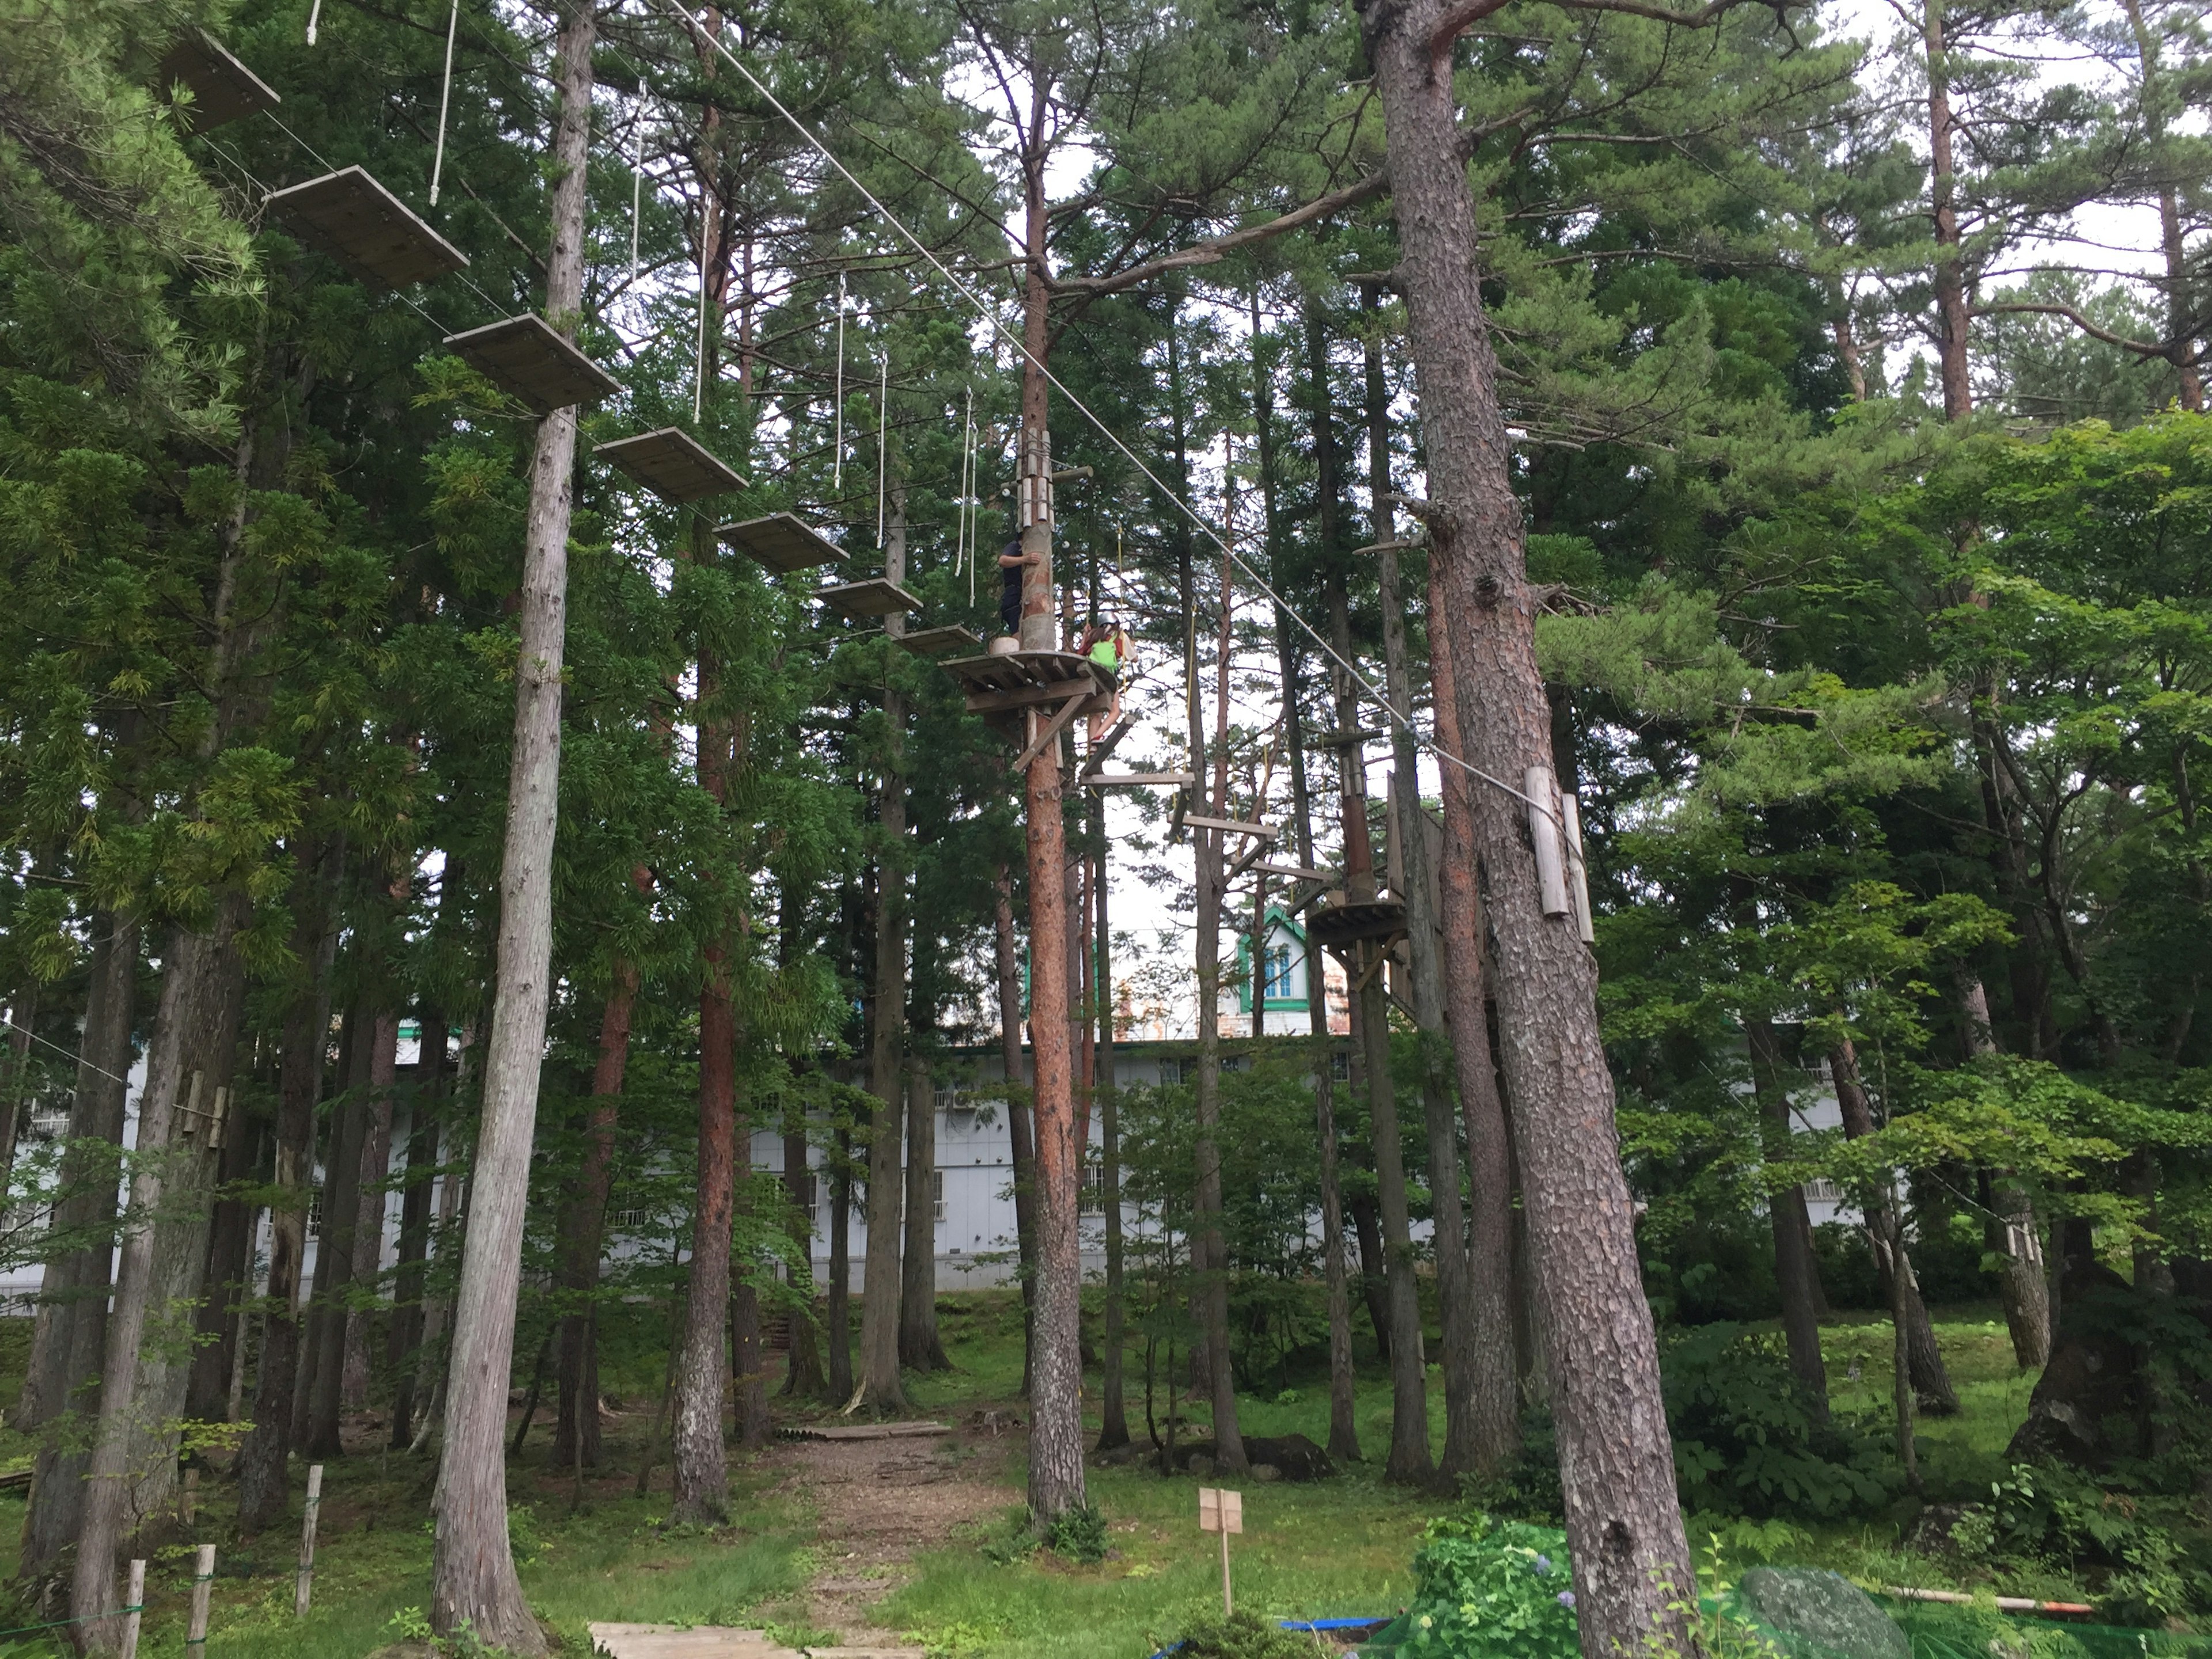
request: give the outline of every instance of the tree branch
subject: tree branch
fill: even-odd
[[[2161,343],[2139,341],[2123,337],[2097,325],[2070,306],[2057,303],[2026,302],[2002,302],[1975,306],[1971,314],[1978,316],[1998,313],[2032,313],[2052,315],[2066,319],[2081,331],[2099,341],[2147,358],[2162,358],[2185,366],[2203,361],[2201,352],[2191,351],[2177,358],[2176,350],[2187,343],[2178,339]]]

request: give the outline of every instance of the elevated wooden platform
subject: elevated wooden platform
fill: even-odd
[[[782,512],[716,528],[718,538],[770,569],[787,574],[803,569],[846,562],[845,552],[793,514]]]
[[[898,636],[895,642],[913,654],[927,658],[941,657],[950,652],[979,647],[982,642],[978,636],[964,627],[950,625],[921,630]]]
[[[898,585],[885,579],[878,578],[831,586],[817,590],[814,597],[848,617],[857,619],[920,611],[923,607],[919,599]]]
[[[593,451],[662,499],[678,504],[744,489],[746,481],[688,434],[672,426],[598,446]]]
[[[447,337],[444,344],[489,380],[543,415],[557,409],[598,401],[619,391],[618,384],[536,313],[526,313]]]
[[[358,165],[272,193],[265,204],[310,246],[336,260],[363,279],[394,288],[430,281],[466,268],[470,261]]]
[[[278,106],[282,98],[206,31],[187,28],[161,60],[157,71],[157,91],[163,94],[180,82],[193,94],[187,124],[192,131],[203,132]]]
[[[1309,939],[1326,948],[1338,951],[1365,940],[1391,940],[1406,931],[1406,906],[1401,899],[1384,898],[1353,902],[1338,895],[1326,895],[1323,902],[1315,906],[1307,913],[1306,926]]]
[[[966,689],[966,711],[983,716],[995,728],[1019,743],[1024,710],[1035,707],[1071,719],[1079,714],[1107,712],[1115,681],[1109,672],[1079,653],[1056,651],[996,653],[950,659],[940,665]]]

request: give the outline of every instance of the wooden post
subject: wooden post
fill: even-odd
[[[136,1659],[142,1620],[146,1563],[143,1559],[134,1559],[129,1563],[125,1602],[126,1613],[118,1659]]]
[[[1243,1533],[1241,1492],[1201,1487],[1199,1492],[1200,1530],[1219,1534],[1224,1617],[1234,1614],[1228,1540],[1231,1533]]]
[[[196,1647],[205,1650],[216,1547],[204,1543],[198,1547],[189,1628],[185,1644],[189,1659],[198,1659],[198,1656],[190,1656],[189,1650]]]
[[[1558,797],[1562,814],[1562,832],[1570,898],[1574,912],[1580,939],[1586,944],[1595,943],[1594,917],[1590,904],[1586,863],[1583,851],[1577,799],[1574,793],[1562,790]]]
[[[303,1516],[301,1543],[295,1591],[295,1617],[305,1617],[310,1607],[318,1513],[323,1475],[323,1464],[315,1464],[309,1468]]]

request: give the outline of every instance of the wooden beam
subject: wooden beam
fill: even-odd
[[[1254,866],[1263,873],[1304,882],[1327,882],[1334,878],[1329,872],[1297,866],[1263,861]]]
[[[1095,788],[1129,787],[1188,787],[1195,782],[1194,775],[1180,772],[1120,774],[1086,774],[1082,781],[1088,787]]]
[[[1057,740],[1058,737],[1080,712],[1081,703],[1071,698],[1062,705],[1044,728],[1014,762],[1010,769],[1016,776],[1024,774],[1031,762]]]
[[[1180,820],[1182,826],[1214,830],[1245,836],[1255,836],[1271,841],[1279,833],[1275,827],[1262,823],[1250,823],[1194,814],[1184,814]]]
[[[1094,682],[1086,678],[1021,686],[1003,691],[970,694],[966,700],[967,713],[986,714],[1015,710],[1042,703],[1060,702],[1065,699],[1100,695]]]

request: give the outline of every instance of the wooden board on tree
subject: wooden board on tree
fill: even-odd
[[[848,617],[857,619],[920,611],[923,606],[919,599],[899,585],[886,579],[878,578],[832,586],[818,590],[815,597]]]
[[[499,387],[543,415],[561,408],[595,402],[619,391],[619,384],[536,313],[526,313],[446,337],[445,345]]]
[[[157,71],[157,90],[164,94],[180,82],[191,92],[191,103],[187,120],[191,131],[203,132],[278,106],[282,98],[204,29],[187,28],[161,60]]]
[[[915,631],[898,637],[896,642],[913,654],[927,658],[941,656],[951,651],[981,647],[981,640],[970,630],[957,624]]]
[[[265,204],[309,246],[344,265],[362,278],[395,289],[434,279],[467,268],[470,260],[360,167],[355,165],[271,194]]]
[[[842,550],[790,512],[781,512],[759,518],[716,527],[717,538],[767,568],[786,574],[812,568],[844,563],[847,556]]]
[[[744,479],[682,429],[670,427],[597,446],[594,452],[665,501],[678,504],[747,488]]]

